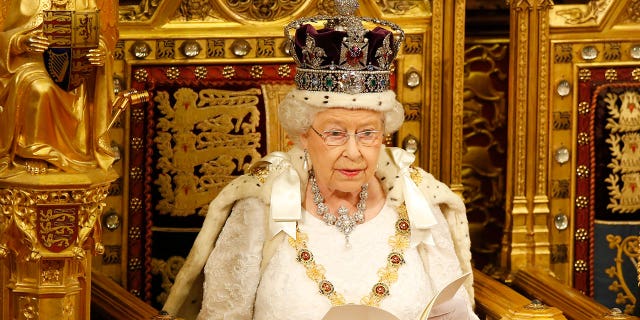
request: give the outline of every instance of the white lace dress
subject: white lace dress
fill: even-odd
[[[319,292],[317,284],[306,275],[306,270],[296,259],[295,251],[284,236],[261,274],[262,247],[265,237],[265,216],[269,209],[257,199],[247,199],[237,202],[205,266],[205,276],[203,305],[197,320],[232,319],[278,320],[285,319],[308,320],[320,320],[331,307],[330,301]],[[392,207],[385,206],[375,218],[357,226],[350,236],[350,248],[345,247],[345,236],[334,227],[305,212],[299,225],[300,230],[308,235],[308,249],[313,253],[316,263],[324,267],[326,279],[333,283],[336,291],[342,294],[348,303],[357,303],[371,291],[372,287],[379,279],[378,270],[385,265],[390,252],[389,237],[395,234],[395,225],[398,215]],[[382,301],[380,307],[392,313],[403,320],[417,320],[426,304],[436,291],[446,284],[446,279],[453,278],[461,273],[455,254],[451,253],[453,249],[444,218],[439,213],[438,218],[441,227],[434,231],[435,246],[429,246],[429,262],[425,266],[416,247],[409,247],[404,254],[406,263],[399,269],[397,281],[390,286],[390,295]],[[454,301],[433,312],[444,316],[429,319],[477,319],[470,310],[466,292],[461,288]],[[440,241],[442,237],[449,240]]]

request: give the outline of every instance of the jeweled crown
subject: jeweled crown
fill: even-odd
[[[295,80],[298,90],[318,91],[339,92],[352,94],[382,92],[390,89],[390,80],[392,64],[404,39],[404,32],[399,26],[391,22],[374,18],[353,16],[359,5],[357,0],[334,0],[338,16],[317,16],[299,19],[291,22],[285,28],[285,35],[290,39],[291,53],[297,66]],[[311,23],[324,23],[323,29],[316,29]],[[365,28],[365,23],[372,24],[376,27],[370,30]]]

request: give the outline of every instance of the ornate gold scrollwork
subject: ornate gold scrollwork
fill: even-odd
[[[484,255],[484,259],[494,259],[500,245],[498,238],[488,237],[485,228],[492,227],[496,230],[503,228],[500,209],[503,198],[501,187],[505,178],[501,163],[495,160],[501,158],[506,151],[506,142],[500,133],[506,126],[506,92],[496,85],[495,79],[505,79],[506,75],[502,61],[507,57],[508,47],[504,44],[475,44],[465,50],[465,78],[463,96],[463,133],[462,168],[461,175],[464,188],[463,193],[470,222],[471,233],[474,239],[484,239],[480,241],[472,241],[474,252]],[[497,264],[497,261],[487,261],[488,264]]]
[[[583,24],[587,22],[592,20],[597,21],[600,15],[606,7],[612,0],[591,0],[587,5],[586,9],[577,8],[577,7],[560,10],[556,13],[565,19],[565,23],[569,25],[574,25]]]
[[[236,14],[248,20],[263,21],[271,21],[281,19],[287,17],[290,13],[306,2],[302,0],[280,0],[275,2],[253,1],[247,1],[227,0],[223,2],[225,6]]]
[[[117,177],[116,172],[97,169],[84,174],[52,173],[44,176],[24,174],[0,180],[0,258],[5,266],[11,266],[2,278],[2,287],[11,288],[4,293],[3,313],[12,319],[86,319],[89,315],[85,307],[89,296],[91,260],[90,255],[102,253],[101,234],[102,230],[100,218],[111,184]],[[9,304],[17,307],[8,308]]]
[[[626,9],[624,18],[621,20],[625,23],[633,24],[637,24],[640,20],[640,2],[636,1],[632,1],[627,7]]]
[[[211,1],[205,0],[182,0],[178,9],[178,19],[182,19],[186,21],[209,21],[219,19],[219,15],[213,7]]]
[[[144,0],[140,0],[139,4],[129,5],[120,6],[119,13],[119,20],[124,22],[129,21],[144,21],[148,20],[152,17],[160,2],[158,1]]]
[[[625,305],[624,313],[628,314],[632,313],[637,301],[636,297],[634,295],[635,289],[632,290],[627,283],[624,277],[623,264],[626,259],[630,259],[634,266],[637,265],[640,254],[639,248],[640,241],[638,236],[630,236],[623,238],[619,235],[608,234],[606,238],[609,243],[609,248],[616,251],[615,264],[605,270],[605,271],[610,278],[614,279],[608,289],[616,294],[616,303]]]
[[[23,318],[24,319],[38,319],[39,317],[38,298],[24,296],[19,298],[19,311]]]
[[[84,190],[32,190],[17,188],[0,188],[0,205],[2,209],[0,221],[0,258],[5,258],[9,250],[13,250],[22,258],[29,261],[37,261],[41,259],[43,254],[57,253],[78,258],[84,258],[85,252],[84,246],[90,235],[94,236],[94,250],[101,253],[99,219],[108,190],[108,185]]]
[[[429,1],[415,0],[376,0],[377,4],[384,13],[389,13],[398,15],[402,15],[406,14],[413,9],[419,8],[421,13],[431,15],[432,7],[431,9],[431,4]]]
[[[166,261],[159,259],[152,258],[152,274],[161,276],[161,286],[164,291],[156,297],[157,302],[164,304],[171,288],[178,273],[178,272],[182,267],[185,261],[185,258],[180,256],[171,256]]]

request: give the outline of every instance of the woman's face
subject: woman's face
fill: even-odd
[[[369,110],[355,110],[340,108],[330,108],[316,114],[312,126],[301,138],[302,145],[308,150],[310,159],[317,181],[321,188],[330,192],[359,192],[362,185],[369,182],[374,176],[380,151],[383,144],[383,117],[381,112]],[[335,144],[336,136],[344,135],[345,131],[348,136],[345,144],[333,146],[328,145],[323,137],[332,136],[326,140]],[[359,133],[362,137],[356,138],[353,133]]]

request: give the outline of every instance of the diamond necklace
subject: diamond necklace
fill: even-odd
[[[358,223],[359,224],[364,223],[364,212],[366,209],[366,201],[368,197],[368,184],[366,183],[362,185],[359,195],[359,201],[356,205],[357,209],[356,213],[352,216],[349,215],[349,210],[342,204],[338,209],[338,218],[329,212],[328,206],[324,203],[324,199],[317,184],[314,171],[310,171],[310,180],[313,196],[313,200],[317,208],[316,213],[321,216],[324,222],[329,225],[335,225],[345,236],[346,244],[349,245],[349,236]]]

